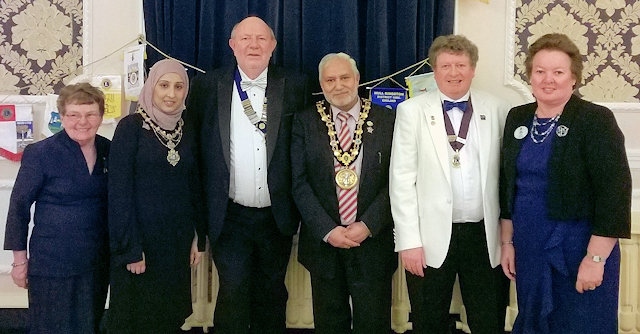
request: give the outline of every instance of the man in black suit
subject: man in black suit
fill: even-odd
[[[388,170],[395,114],[358,96],[359,72],[353,59],[347,53],[327,54],[319,63],[319,78],[325,100],[319,101],[315,106],[295,115],[292,131],[292,145],[293,195],[302,216],[299,244],[299,261],[310,271],[312,290],[315,333],[351,333],[352,324],[354,333],[389,333],[391,321],[391,278],[397,266],[397,257],[393,249],[393,226],[388,193]],[[351,311],[349,300],[350,296],[353,307]]]
[[[247,17],[233,28],[229,42],[237,62],[237,66],[215,70],[202,77],[196,77],[190,91],[187,115],[188,124],[197,132],[205,201],[207,209],[208,233],[214,261],[218,271],[220,286],[214,317],[215,333],[284,333],[286,320],[286,304],[288,296],[284,280],[291,249],[292,236],[297,231],[299,216],[291,195],[290,134],[294,112],[303,108],[309,94],[306,76],[268,65],[276,44],[272,29],[259,17]]]

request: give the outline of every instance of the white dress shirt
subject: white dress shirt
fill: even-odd
[[[454,167],[450,164],[452,193],[453,193],[453,223],[478,222],[484,218],[483,199],[481,181],[481,174],[479,158],[479,137],[473,116],[470,122],[465,145],[459,150],[460,163],[460,167]],[[455,106],[454,108],[446,112],[450,119],[455,133],[458,134],[463,116],[464,112]],[[469,100],[469,93],[456,101],[441,94],[441,99],[456,102]],[[455,154],[453,148],[449,145],[448,150],[450,163]]]
[[[243,109],[238,91],[234,81],[231,108],[230,145],[230,182],[229,197],[235,202],[244,206],[262,208],[270,206],[271,204],[267,181],[267,159],[266,138],[264,134],[252,124]],[[262,117],[265,95],[266,91],[258,87],[253,87],[246,91],[253,108],[258,117]],[[250,79],[243,71],[239,69],[242,80]],[[265,69],[258,77],[266,77],[268,69]],[[272,126],[267,119],[267,127]]]

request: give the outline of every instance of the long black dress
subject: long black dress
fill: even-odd
[[[195,228],[201,233],[201,210],[198,203],[198,175],[192,146],[193,138],[185,127],[183,137],[176,148],[181,158],[174,167],[167,160],[168,149],[162,144],[140,115],[136,113],[123,118],[118,124],[113,138],[110,155],[109,202],[109,227],[112,259],[110,304],[107,321],[107,328],[110,333],[175,333],[191,312],[189,255]],[[137,275],[126,270],[126,264],[141,261],[143,251],[146,263],[146,273]],[[204,232],[200,238],[200,250],[204,247]]]

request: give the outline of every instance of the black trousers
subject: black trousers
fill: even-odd
[[[214,315],[214,329],[217,334],[234,334],[253,333],[257,334],[286,333],[286,306],[288,295],[284,281],[291,251],[292,237],[281,234],[277,226],[270,208],[253,208],[241,206],[230,201],[227,210],[224,226],[216,243],[212,246],[214,262],[218,271],[220,285]]]
[[[341,249],[337,257],[337,266],[336,275],[330,278],[321,274],[315,275],[311,273],[311,280],[313,304],[313,309],[315,334],[389,334],[391,326],[392,277],[365,277],[359,269],[360,264],[354,262],[353,250]]]
[[[452,236],[446,259],[440,268],[426,267],[423,277],[415,276],[407,271],[407,282],[410,301],[413,327],[413,333],[427,334],[450,334],[449,321],[449,312],[456,275],[458,275],[463,302],[465,306],[469,326],[473,334],[489,334],[504,333],[504,323],[509,293],[509,281],[503,273],[501,267],[492,268],[489,261],[484,222],[473,223],[453,224]]]

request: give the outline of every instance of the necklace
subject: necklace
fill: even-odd
[[[162,145],[168,148],[167,160],[172,166],[176,166],[180,160],[179,152],[175,149],[181,141],[183,131],[182,131],[184,122],[182,118],[178,120],[176,128],[172,131],[167,131],[159,127],[148,115],[140,106],[137,111],[143,117],[144,121],[153,131],[156,137]]]
[[[362,143],[363,125],[368,117],[368,113],[371,107],[371,101],[367,99],[362,99],[363,105],[362,110],[359,115],[354,133],[353,145],[351,147],[348,151],[344,151],[342,147],[341,147],[337,138],[337,131],[334,123],[330,115],[325,112],[326,108],[324,105],[324,101],[320,101],[316,103],[317,110],[327,127],[330,140],[330,144],[336,159],[344,166],[349,166],[357,157]]]
[[[342,189],[351,189],[358,183],[358,176],[354,170],[349,167],[356,159],[359,154],[360,148],[362,143],[363,125],[368,117],[368,114],[371,107],[371,101],[367,99],[362,99],[362,107],[357,121],[351,148],[347,152],[342,148],[337,137],[337,130],[331,116],[326,113],[326,108],[323,100],[316,102],[317,111],[326,125],[330,141],[331,148],[336,159],[344,168],[339,169],[335,176],[335,180],[338,186]]]
[[[561,114],[558,114],[552,118],[551,118],[544,122],[540,122],[538,117],[534,113],[534,117],[531,131],[530,136],[534,143],[542,143],[547,138],[554,128]],[[545,129],[543,128],[548,127]]]

